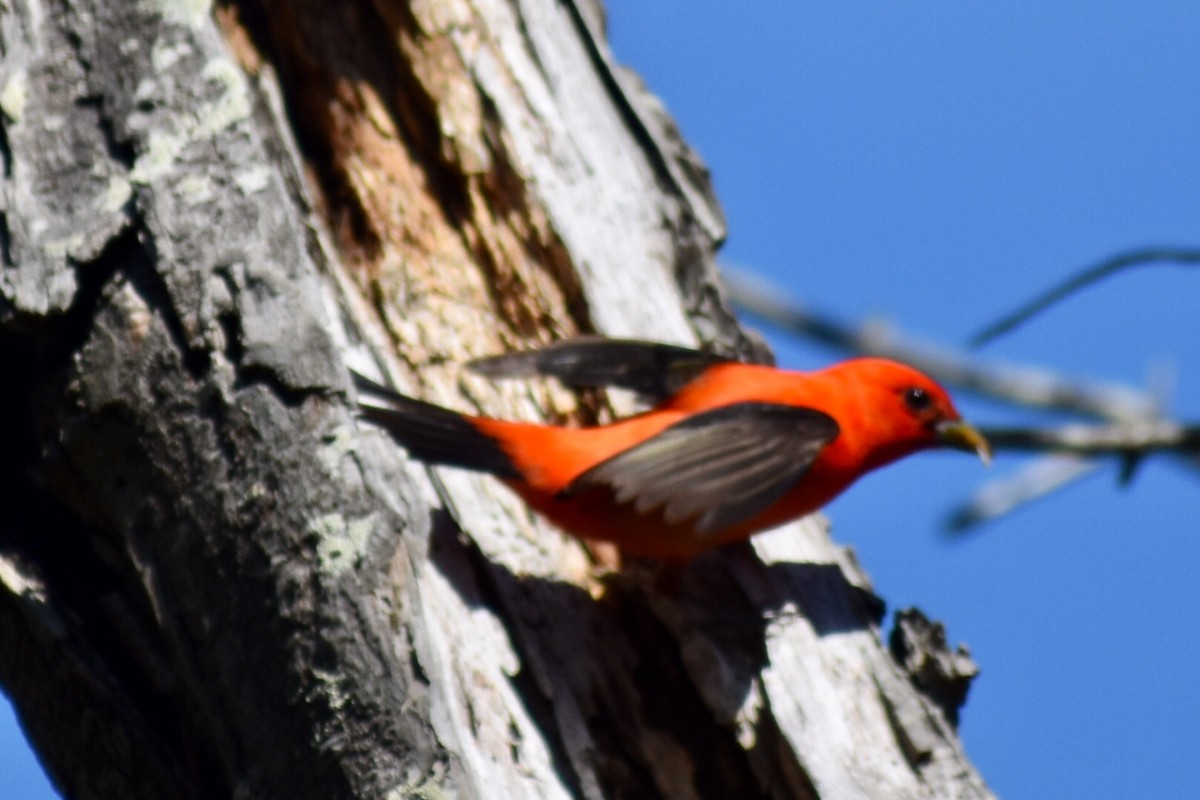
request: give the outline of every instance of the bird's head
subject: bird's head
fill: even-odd
[[[986,465],[990,463],[991,449],[986,439],[973,427],[964,421],[945,390],[931,378],[906,365],[886,359],[862,358],[843,363],[844,379],[853,385],[860,417],[856,428],[862,432],[862,445],[871,450],[867,457],[874,468],[923,449],[943,447],[976,453]]]

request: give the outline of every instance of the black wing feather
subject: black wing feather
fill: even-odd
[[[478,359],[468,363],[468,367],[478,374],[500,378],[550,376],[573,388],[612,386],[631,390],[651,400],[666,399],[714,364],[729,362],[733,359],[686,347],[645,341],[599,337],[578,337],[536,349]]]
[[[729,405],[696,415],[669,427],[646,441],[604,461],[575,478],[563,493],[568,495],[600,487],[609,487],[619,502],[630,503],[641,513],[660,508],[668,525],[695,518],[694,529],[701,536],[750,519],[774,503],[806,473],[822,449],[840,433],[837,423],[829,415],[814,409],[777,404],[748,402]]]

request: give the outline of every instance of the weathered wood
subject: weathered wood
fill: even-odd
[[[865,578],[815,518],[696,562],[667,592],[639,569],[600,578],[585,550],[530,515],[494,481],[450,470],[427,471],[353,416],[346,361],[438,402],[500,414],[593,418],[629,404],[540,385],[490,383],[458,371],[464,359],[586,330],[680,342],[717,341],[726,353],[757,352],[722,304],[711,257],[724,229],[703,168],[635,78],[611,65],[597,5],[559,0],[491,0],[230,2],[211,11],[203,4],[24,0],[1,12],[0,110],[4,112],[2,367],[28,377],[31,391],[6,400],[12,447],[2,463],[14,525],[0,537],[0,676],[55,780],[69,796],[524,797],[988,797],[941,711],[922,695],[879,642],[878,609]]]

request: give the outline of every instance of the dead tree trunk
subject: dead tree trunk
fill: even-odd
[[[670,593],[631,572],[598,584],[585,550],[527,514],[497,483],[446,469],[432,474],[354,418],[345,362],[371,362],[408,390],[453,406],[529,416],[605,415],[610,401],[543,386],[490,386],[457,370],[463,358],[589,331],[754,350],[723,305],[712,262],[723,224],[704,171],[652,97],[610,61],[599,6],[588,0],[378,0],[194,3],[159,0],[13,0],[1,9],[0,360],[16,391],[4,393],[4,524],[0,537],[0,677],[54,781],[70,797],[871,798],[988,797],[941,710],[879,642],[877,605],[863,576],[817,518],[694,563]],[[928,679],[929,660],[911,657]]]

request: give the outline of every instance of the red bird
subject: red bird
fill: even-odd
[[[810,373],[735,362],[688,348],[626,340],[578,339],[536,350],[472,362],[475,371],[497,377],[551,375],[574,387],[607,385],[633,389],[660,402],[651,410],[607,425],[578,429],[466,415],[400,395],[356,374],[357,388],[378,398],[377,405],[359,400],[363,415],[383,427],[418,460],[495,474],[529,505],[574,537],[613,542],[627,553],[683,562],[712,547],[734,542],[820,509],[865,473],[921,450],[943,446],[975,452],[987,463],[991,453],[984,437],[961,419],[945,390],[924,374],[897,362],[875,358],[856,358]]]

